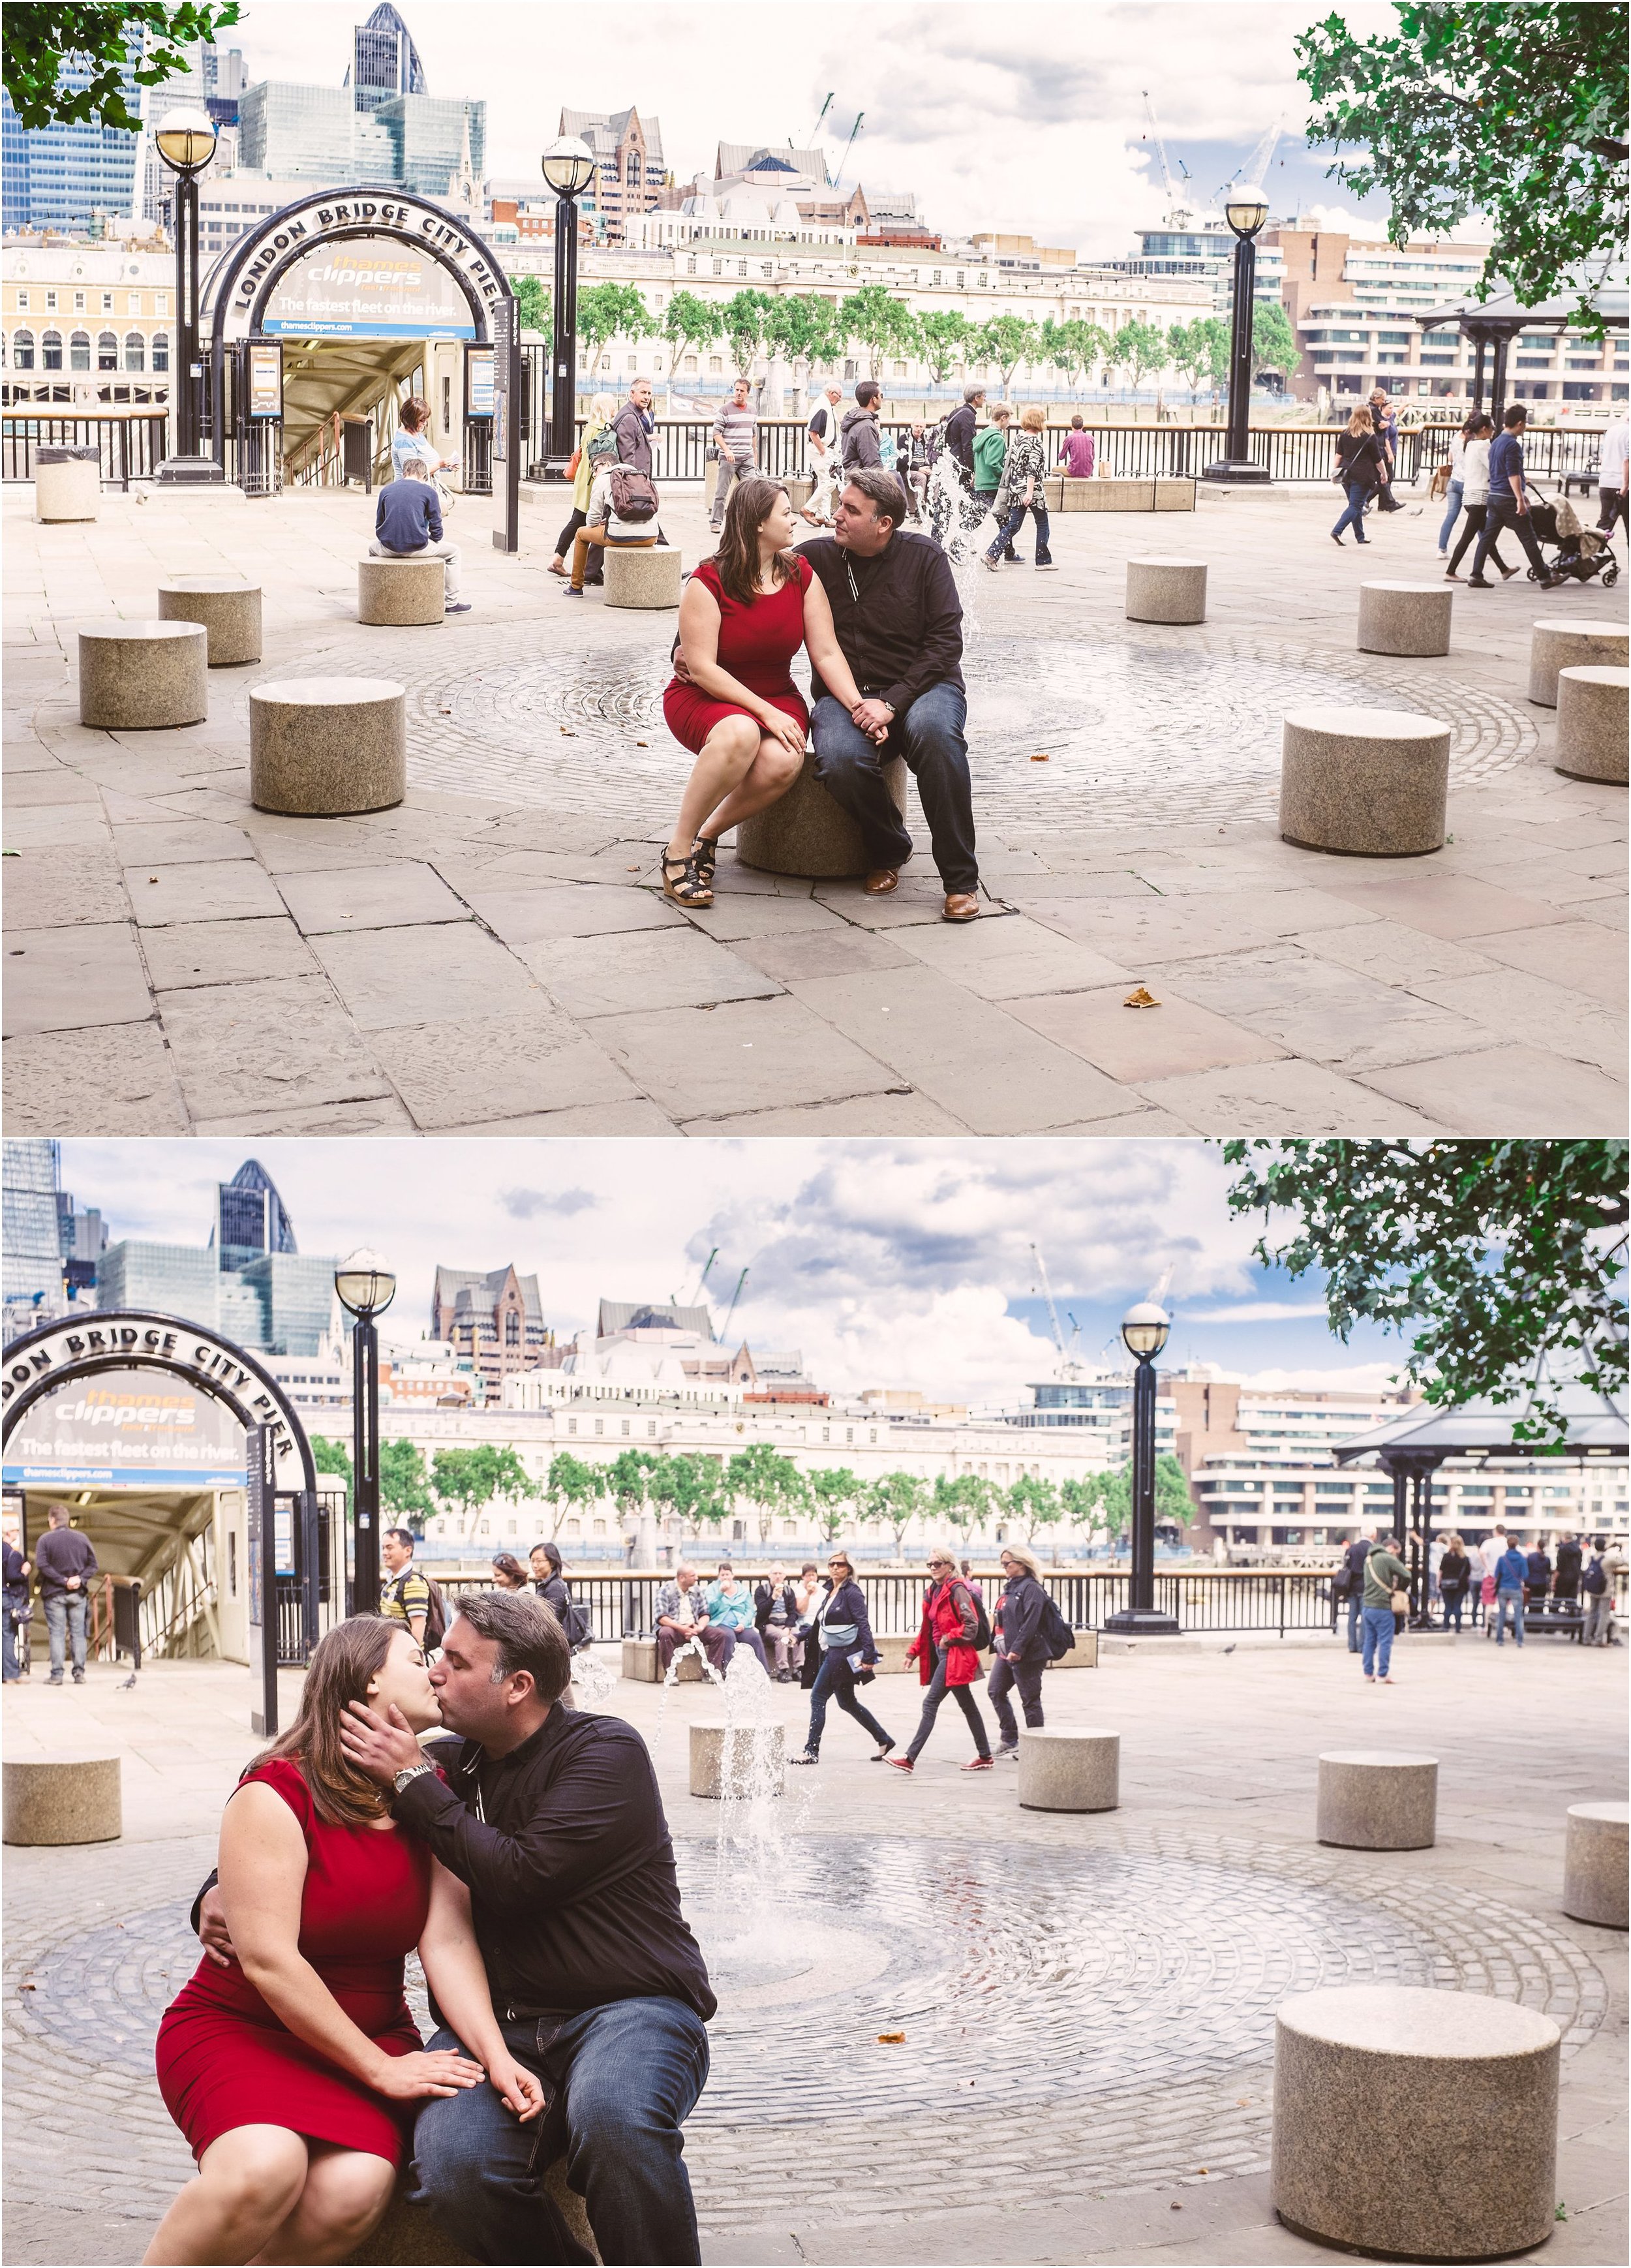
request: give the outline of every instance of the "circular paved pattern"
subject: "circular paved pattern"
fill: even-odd
[[[1306,705],[1421,709],[1451,725],[1451,784],[1463,786],[1515,762],[1539,745],[1532,721],[1495,695],[1433,671],[1370,657],[1289,648],[1275,642],[1131,628],[1125,636],[1067,640],[978,635],[965,658],[977,816],[985,826],[1142,826],[1164,814],[1188,823],[1272,816],[1277,803],[1282,717]],[[409,685],[410,777],[422,786],[600,816],[646,828],[676,801],[690,761],[668,733],[660,711],[672,630],[667,622],[648,649],[535,653],[525,626],[460,637],[451,672],[421,642],[402,672]]]

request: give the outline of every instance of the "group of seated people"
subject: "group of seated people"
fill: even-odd
[[[803,1663],[804,1631],[821,1602],[822,1591],[815,1563],[805,1563],[796,1583],[777,1565],[751,1591],[735,1577],[730,1562],[721,1562],[714,1582],[700,1587],[694,1567],[682,1564],[658,1593],[656,1633],[660,1675],[665,1679],[677,1650],[688,1644],[698,1645],[714,1670],[723,1675],[739,1645],[746,1646],[776,1682],[794,1682]]]

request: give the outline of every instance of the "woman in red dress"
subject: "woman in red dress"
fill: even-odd
[[[791,659],[804,644],[825,688],[849,708],[862,697],[837,643],[826,593],[808,563],[790,550],[797,531],[787,489],[779,482],[755,476],[737,482],[730,497],[718,550],[690,576],[680,609],[680,646],[687,675],[672,679],[663,698],[665,720],[675,737],[697,756],[663,861],[665,895],[693,909],[710,906],[717,840],[728,828],[775,802],[801,774],[810,713],[790,674]]]
[[[163,2219],[143,2260],[156,2264],[341,2262],[371,2232],[387,2207],[419,2102],[489,2080],[523,2121],[543,2109],[539,2081],[511,2058],[495,2019],[466,1889],[392,1820],[380,1789],[349,1766],[339,1742],[342,1714],[353,1699],[399,1709],[416,1732],[437,1724],[440,1713],[419,1646],[401,1623],[360,1616],[333,1628],[314,1649],[296,1724],[246,1771],[223,1816],[218,1880],[237,1960],[208,1955],[162,2019],[156,2050],[160,2093],[200,2166]],[[422,2050],[403,1995],[404,1956],[416,1947],[441,2013],[477,2058]]]

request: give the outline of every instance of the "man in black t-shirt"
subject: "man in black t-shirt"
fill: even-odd
[[[95,1553],[87,1538],[70,1526],[67,1508],[53,1505],[48,1511],[49,1528],[36,1546],[36,1558],[48,1637],[50,1658],[49,1685],[62,1684],[65,1659],[71,1649],[73,1683],[85,1683],[88,1582],[99,1571]]]

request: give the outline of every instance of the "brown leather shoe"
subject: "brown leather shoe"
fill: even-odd
[[[869,871],[863,885],[864,894],[880,895],[891,893],[898,887],[899,875],[898,870],[885,868]]]
[[[951,922],[966,922],[977,917],[981,910],[977,893],[952,893],[946,895],[943,909],[943,918]]]

